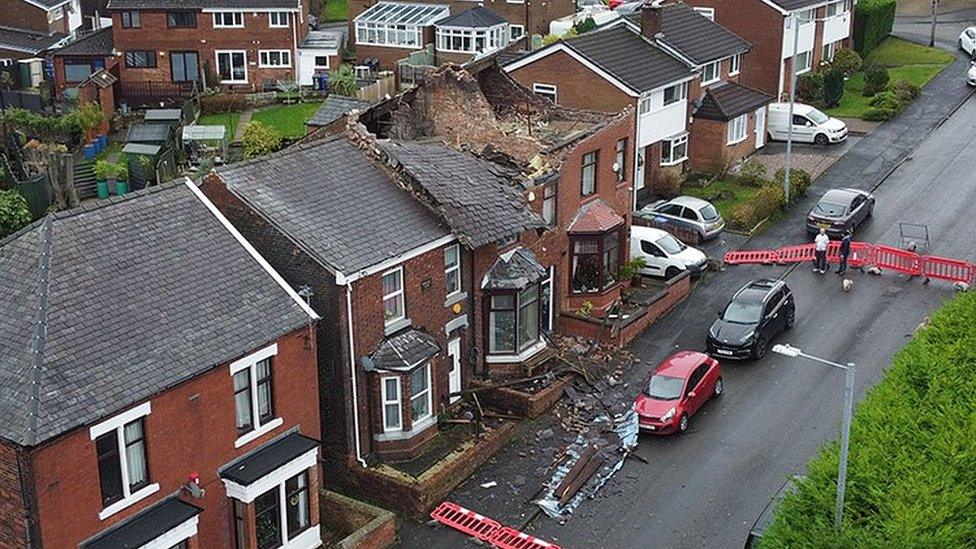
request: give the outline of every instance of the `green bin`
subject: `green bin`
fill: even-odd
[[[128,192],[128,186],[126,181],[118,181],[116,184],[116,191],[117,195],[122,196]]]
[[[96,181],[97,197],[100,199],[107,199],[110,195],[108,183],[107,181]]]

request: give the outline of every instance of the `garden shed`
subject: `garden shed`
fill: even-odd
[[[165,145],[171,141],[172,133],[172,128],[164,124],[134,124],[128,129],[126,140],[127,143],[135,143]]]
[[[174,176],[176,164],[172,148],[156,144],[134,143],[127,143],[122,151],[126,159],[128,171],[128,181],[131,190],[138,190],[152,184],[156,184],[170,179]]]
[[[174,128],[180,124],[182,119],[182,113],[181,109],[149,109],[145,111],[144,120],[145,124],[153,124],[168,125]]]
[[[212,158],[217,157],[221,160],[227,159],[228,147],[227,127],[220,125],[190,125],[182,127],[182,143],[190,158],[195,161],[199,159],[208,157]]]

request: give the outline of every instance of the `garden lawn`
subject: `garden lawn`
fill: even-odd
[[[347,0],[323,0],[322,19],[327,22],[342,21],[346,21],[348,14]]]
[[[281,105],[257,111],[252,115],[252,121],[257,121],[263,124],[276,127],[284,138],[295,138],[303,136],[306,132],[305,124],[314,114],[320,106],[320,102],[307,102],[290,105]]]
[[[739,204],[751,201],[759,190],[759,187],[751,187],[720,179],[716,179],[704,187],[692,185],[686,185],[682,187],[682,194],[703,199],[712,203],[726,222],[730,221],[732,208]]]
[[[223,113],[201,116],[196,124],[201,125],[222,125],[226,128],[228,140],[233,140],[240,115],[239,111],[238,112]]]

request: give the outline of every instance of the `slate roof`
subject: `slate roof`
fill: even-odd
[[[618,25],[612,27],[594,30],[579,36],[561,42],[629,87],[640,93],[652,90],[676,81],[691,77],[691,68],[654,45],[625,25]]]
[[[371,104],[370,102],[351,97],[341,95],[333,93],[328,96],[315,113],[306,123],[309,126],[314,126],[318,127],[328,125],[342,118],[350,113],[353,109],[366,110]]]
[[[727,121],[768,104],[774,100],[773,96],[757,90],[732,82],[727,81],[708,88],[700,106],[694,113],[695,118]]]
[[[401,188],[343,136],[334,137],[291,148],[277,153],[217,170],[230,190],[266,217],[280,230],[299,242],[323,264],[348,275],[397,256],[452,233],[440,225],[435,215]]]
[[[113,549],[142,547],[152,541],[191,518],[200,514],[202,509],[180,500],[178,495],[173,495],[128,518],[106,531],[87,541],[80,544],[80,549]]]
[[[107,10],[120,9],[156,10],[181,9],[192,10],[210,8],[247,9],[299,9],[299,0],[108,0]]]
[[[45,51],[55,46],[67,38],[67,35],[59,33],[48,35],[7,28],[0,27],[0,48],[23,52],[35,55]]]
[[[113,54],[114,46],[114,41],[112,31],[112,27],[107,27],[80,37],[52,53],[56,56],[108,56]]]
[[[625,223],[625,219],[621,216],[611,207],[607,203],[600,199],[596,199],[583,205],[577,213],[575,217],[568,227],[568,232],[573,233],[600,233],[605,232],[621,224]]]
[[[436,23],[436,27],[482,28],[486,28],[508,23],[505,18],[484,7],[479,5],[441,20]]]
[[[183,182],[157,187],[48,216],[0,242],[0,380],[0,437],[25,445],[37,444],[74,428],[96,422],[227,361],[233,360],[307,324],[309,319],[298,304],[242,246]]]
[[[474,248],[516,236],[528,230],[547,227],[546,223],[525,205],[524,201],[513,185],[522,175],[497,164],[440,144],[385,142],[380,145],[395,167],[399,167],[426,191],[433,203],[431,204],[452,228],[460,241],[468,247]]]
[[[377,370],[398,371],[407,371],[434,356],[441,350],[435,338],[425,332],[415,329],[409,329],[382,340],[370,357],[373,362],[373,368]]]
[[[252,451],[221,469],[219,473],[221,477],[243,486],[248,486],[280,467],[319,446],[319,441],[302,435],[297,432],[293,432],[275,440],[271,441]]]
[[[661,6],[661,27],[660,32],[664,35],[661,39],[664,43],[695,63],[699,65],[748,51],[751,47],[749,43],[729,30],[703,16],[686,4],[681,2]],[[641,24],[641,12],[628,15],[628,20],[639,28]]]
[[[520,290],[544,277],[547,271],[531,251],[523,248],[517,248],[499,256],[484,277],[482,284],[482,289],[492,290],[509,289]]]

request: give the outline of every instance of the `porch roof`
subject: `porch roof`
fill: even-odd
[[[67,35],[59,33],[48,35],[26,31],[0,27],[0,48],[27,53],[33,55],[43,52],[55,46],[67,38]]]
[[[80,544],[80,549],[111,549],[131,547],[143,547],[174,528],[200,514],[203,509],[180,500],[177,494],[172,496],[138,513],[91,539]]]
[[[620,225],[625,223],[625,219],[621,216],[611,207],[601,199],[597,199],[583,205],[569,226],[568,232],[576,234],[581,233],[599,233],[606,232]]]
[[[243,486],[248,486],[285,464],[317,447],[320,442],[295,432],[270,442],[249,453],[221,469],[219,473],[222,478]]]
[[[63,47],[53,52],[53,55],[57,57],[70,56],[96,56],[103,57],[112,55],[114,48],[114,40],[112,31],[112,27],[108,27],[80,36]]]
[[[722,121],[727,121],[764,106],[773,101],[773,97],[763,92],[732,82],[725,82],[718,85],[708,88],[700,106],[694,113],[694,118],[708,119]]]
[[[419,4],[384,2],[379,2],[365,11],[355,18],[355,22],[385,23],[406,25],[425,26],[431,25],[450,15],[450,9],[448,5],[430,4]]]
[[[482,283],[482,288],[488,290],[520,290],[544,277],[548,272],[531,251],[523,248],[518,248],[501,255],[486,274]]]
[[[382,340],[370,357],[374,370],[399,371],[409,371],[439,353],[441,349],[435,338],[423,331],[415,329],[410,329]]]

